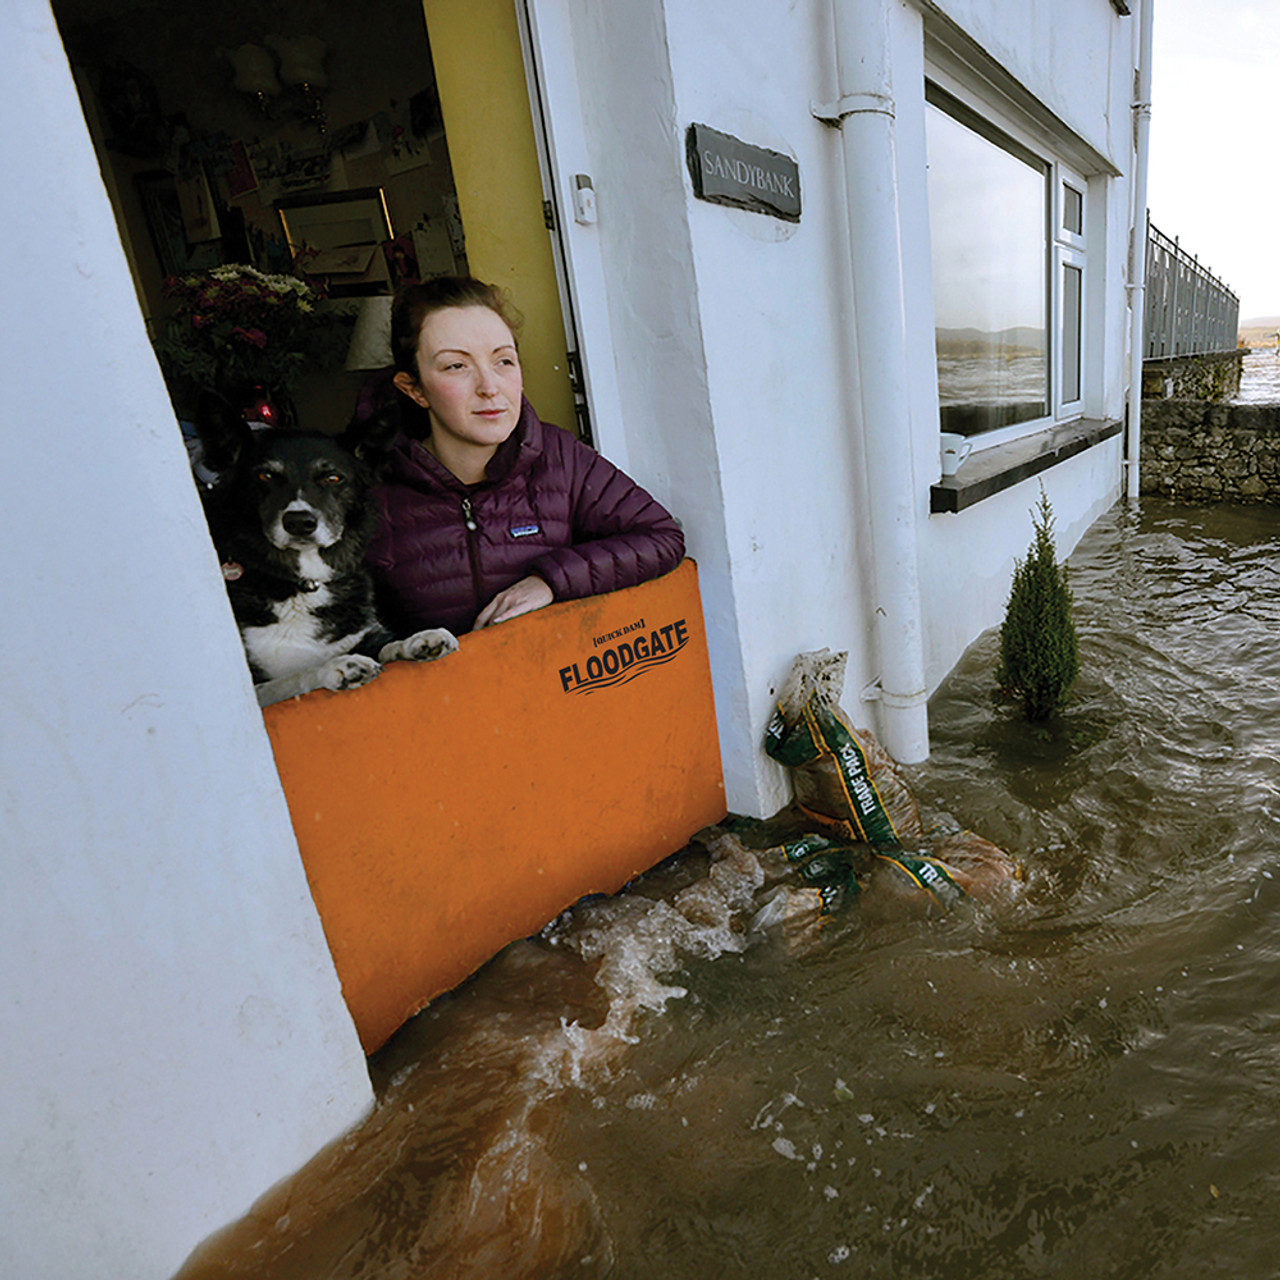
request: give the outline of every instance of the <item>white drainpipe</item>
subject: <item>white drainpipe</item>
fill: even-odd
[[[1131,308],[1131,359],[1127,445],[1126,495],[1132,499],[1138,498],[1140,489],[1141,416],[1148,216],[1146,209],[1151,103],[1151,74],[1154,0],[1141,0],[1138,58],[1135,80],[1134,121],[1133,220],[1130,304]]]
[[[874,608],[880,661],[881,727],[887,751],[901,763],[926,760],[929,751],[916,528],[916,498],[908,407],[905,315],[890,47],[889,0],[833,0],[840,99],[829,108],[815,108],[815,115],[841,126],[852,251],[853,295],[872,536]]]

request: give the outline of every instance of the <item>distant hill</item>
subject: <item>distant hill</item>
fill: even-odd
[[[1038,353],[1043,352],[1045,335],[1044,330],[1026,326],[1019,326],[991,332],[970,327],[960,328],[937,328],[936,333],[937,348],[940,353],[969,356],[997,350],[1007,355],[1015,352]]]
[[[1257,346],[1277,346],[1277,335],[1280,331],[1280,316],[1264,316],[1240,320],[1238,327],[1238,339],[1241,344],[1252,347]]]

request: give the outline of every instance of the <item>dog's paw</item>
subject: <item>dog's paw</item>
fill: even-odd
[[[385,663],[397,660],[418,661],[432,661],[457,651],[460,643],[449,631],[442,629],[429,629],[418,632],[404,640],[393,641],[384,646],[379,653],[379,661]]]
[[[335,691],[357,688],[371,682],[381,671],[380,663],[366,656],[352,654],[339,657],[326,662],[320,669],[321,675],[321,687]]]

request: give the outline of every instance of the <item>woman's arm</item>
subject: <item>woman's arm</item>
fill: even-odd
[[[639,485],[588,446],[564,434],[565,464],[571,473],[573,497],[573,545],[545,553],[530,565],[530,572],[546,582],[556,600],[574,599],[630,587],[672,571],[681,561],[685,552],[683,533],[671,514]]]
[[[520,580],[497,594],[478,615],[472,629],[478,630],[539,609],[553,602],[554,597],[551,588],[542,578],[531,575]]]

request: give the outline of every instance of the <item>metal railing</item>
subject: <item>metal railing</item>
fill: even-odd
[[[1168,237],[1151,224],[1148,215],[1144,328],[1144,359],[1156,359],[1236,350],[1240,300],[1227,286],[1178,245],[1178,239]]]

